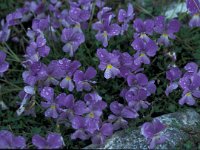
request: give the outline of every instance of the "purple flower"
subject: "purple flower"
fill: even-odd
[[[71,123],[72,121],[72,127],[77,130],[71,135],[71,139],[78,139],[78,138],[82,140],[86,140],[89,139],[90,136],[89,135],[85,130],[86,129],[86,125],[85,121],[86,121],[84,117],[80,116],[76,116],[72,119]]]
[[[25,110],[25,104],[26,106],[29,99],[30,100],[31,97],[35,95],[35,91],[34,87],[30,86],[25,86],[23,90],[23,92],[22,90],[19,94],[20,99],[22,99],[22,101],[20,105],[20,106],[17,111],[16,110],[18,116],[19,116],[25,111],[25,113],[29,113],[27,112],[29,111]],[[31,112],[30,110],[30,115],[31,113],[34,117],[35,116],[35,112],[33,108]]]
[[[148,107],[150,104],[146,101],[147,97],[156,92],[156,87],[154,83],[154,81],[148,81],[148,79],[145,74],[139,73],[135,75],[132,74],[128,75],[127,80],[128,84],[130,87],[130,89],[124,90],[123,89],[122,93],[123,91],[122,96],[127,101],[129,106],[134,108],[134,109],[138,111],[142,108],[148,108]]]
[[[48,17],[44,18],[38,19],[37,18],[32,21],[32,27],[33,31],[44,31],[49,28],[50,21]]]
[[[170,84],[168,85],[166,89],[165,93],[168,97],[169,93],[170,93],[174,90],[178,88],[178,84],[175,80],[179,79],[181,77],[182,73],[178,67],[173,67],[168,71],[166,73],[166,77],[169,81],[170,79]]]
[[[147,41],[149,40],[149,37],[146,35],[151,35],[153,34],[154,22],[154,21],[149,19],[144,21],[143,21],[140,19],[135,19],[133,26],[137,33],[134,34],[135,38],[139,37]]]
[[[111,20],[113,16],[113,14],[109,12],[110,10],[111,9],[106,7],[102,9],[103,10],[98,13],[98,18],[100,21],[95,22],[92,27],[94,30],[98,30],[98,32],[95,37],[98,41],[102,42],[103,46],[106,47],[108,46],[108,40],[112,37],[118,35],[119,35],[119,34],[121,30],[120,26],[119,25],[115,23],[111,24]]]
[[[87,21],[90,17],[90,12],[87,10],[81,10],[80,8],[76,7],[71,7],[69,11],[69,16],[72,21],[77,23],[78,22],[79,23]]]
[[[195,74],[191,76],[186,76],[182,78],[179,80],[179,84],[180,86],[183,90],[182,98],[179,100],[179,104],[182,105],[186,103],[187,104],[191,106],[196,104],[195,98],[200,98],[200,93],[199,89],[200,85],[199,80],[200,82],[200,76],[197,74]]]
[[[24,82],[31,86],[34,86],[37,82],[38,81],[44,80],[47,76],[46,67],[43,63],[39,62],[34,62],[36,63],[30,64],[29,69],[29,71],[24,71],[22,75],[23,77]]]
[[[135,75],[131,74],[127,77],[127,82],[130,87],[133,86],[135,87],[142,86],[140,87],[145,86],[148,84],[148,79],[146,75],[142,73],[139,73]]]
[[[194,74],[198,73],[199,75],[198,69],[198,65],[196,63],[192,62],[189,63],[188,62],[184,68],[187,72],[183,75],[186,76],[192,76]]]
[[[149,57],[151,57],[155,56],[158,49],[158,47],[154,41],[150,39],[148,41],[144,41],[144,40],[140,38],[136,38],[131,45],[137,52],[136,53],[134,56],[135,59],[134,62],[135,65],[139,65],[139,67],[142,63],[146,64],[150,64],[150,60]]]
[[[120,9],[118,15],[118,21],[121,22],[126,22],[126,23],[133,19],[134,15],[134,12],[133,7],[131,3],[128,4],[128,8],[127,13],[124,9]]]
[[[65,66],[65,68],[64,68],[66,71],[66,77],[60,82],[60,86],[61,88],[65,88],[69,90],[69,91],[73,91],[74,87],[74,84],[72,80],[72,76],[73,76],[75,71],[81,66],[80,62],[76,61],[71,62],[70,60]],[[60,63],[65,63],[61,61],[63,60],[60,60]]]
[[[92,79],[96,76],[97,72],[96,71],[93,67],[88,67],[86,71],[85,70],[85,74],[83,71],[78,70],[74,73],[74,77],[73,79],[76,85],[76,90],[78,91],[87,90],[85,91],[90,91],[92,87],[91,87],[90,83],[95,83],[97,82],[90,80]]]
[[[46,71],[48,75],[44,82],[44,85],[47,86],[52,85],[50,84],[57,85],[59,84],[59,80],[64,77],[65,77],[66,72],[65,68],[67,64],[70,61],[66,59],[62,59],[64,60],[52,60],[48,66],[47,65]]]
[[[19,24],[23,16],[21,12],[19,11],[15,11],[17,12],[14,12],[10,14],[9,13],[6,17],[6,20],[8,24],[8,26],[13,26]]]
[[[102,100],[102,98],[97,92],[93,92],[91,93],[87,93],[84,97],[84,101],[85,101],[87,105],[91,105],[97,102]]]
[[[5,21],[3,20],[1,20],[1,25],[2,29],[0,31],[0,42],[6,42],[8,39],[10,35],[10,29],[8,28],[8,24],[3,22]]]
[[[110,104],[110,109],[114,115],[109,115],[108,119],[109,121],[114,122],[113,125],[113,129],[116,130],[120,129],[121,128],[126,128],[128,124],[128,122],[123,118],[128,118],[132,119],[133,118],[137,118],[139,116],[137,112],[133,109],[127,106],[123,106],[125,105],[119,103],[116,101],[115,101]]]
[[[141,134],[146,138],[148,143],[149,143],[149,147],[150,149],[154,149],[157,144],[161,144],[165,142],[166,138],[166,136],[162,135],[160,135],[160,132],[164,130],[167,127],[161,123],[158,119],[154,119],[152,123],[151,122],[147,122],[142,125],[141,130]]]
[[[200,14],[196,14],[192,16],[192,18],[189,23],[189,26],[193,28],[194,27],[200,27]]]
[[[86,132],[92,134],[93,134],[100,129],[101,117],[103,113],[103,111],[107,106],[107,105],[102,99],[96,92],[94,92],[85,95],[84,99],[86,102],[86,106],[85,103],[82,101],[78,102],[83,104],[79,105],[75,111],[76,114],[79,115],[83,115],[83,113],[85,117],[84,118],[79,116],[74,116],[73,120],[72,118],[72,123],[78,123],[75,121],[79,120],[85,123],[81,125],[81,126],[77,128],[77,127],[74,129],[78,129],[77,133],[78,132],[79,133],[81,132],[82,134]],[[78,114],[76,113],[77,111],[81,112],[83,112]],[[81,131],[79,131],[80,127],[81,129]]]
[[[26,56],[26,61],[30,62],[28,61],[32,62],[31,63],[39,61],[41,57],[45,57],[48,56],[48,55],[50,51],[50,47],[46,46],[46,40],[43,35],[39,35],[39,37],[38,35],[35,42],[31,42],[27,48],[26,49],[26,53],[25,58]]]
[[[9,63],[5,61],[6,57],[6,53],[2,51],[0,51],[0,77],[4,75],[2,74],[7,71],[9,67]]]
[[[42,98],[43,98],[47,101],[45,102],[41,102],[42,107],[47,108],[48,108],[45,112],[45,117],[51,117],[55,119],[56,118],[58,118],[58,113],[59,107],[57,103],[58,102],[54,100],[54,90],[50,87],[44,87],[41,92],[40,94]]]
[[[60,118],[61,120],[64,119],[68,118],[70,121],[77,115],[83,115],[87,113],[88,113],[88,109],[87,106],[84,101],[79,100],[75,102],[74,96],[71,94],[67,95],[64,93],[59,94],[56,98],[57,102],[57,103],[59,106]]]
[[[121,23],[123,23],[121,29],[121,34],[123,34],[123,32],[128,30],[128,26],[130,26],[128,24],[130,20],[132,20],[135,14],[134,15],[134,10],[132,4],[129,3],[128,5],[128,9],[126,12],[124,9],[120,9],[118,13],[118,21]]]
[[[124,52],[126,53],[121,53],[120,56],[119,60],[120,62],[120,69],[119,67],[120,71],[120,76],[124,78],[124,79],[128,78],[126,77],[133,72],[135,72],[135,73],[140,71],[144,69],[138,67],[140,67],[139,65],[135,65],[134,62],[134,57],[129,54],[130,53]]]
[[[113,133],[113,127],[111,123],[104,123],[101,127],[98,132],[97,132],[91,137],[92,143],[92,144],[96,144],[101,145],[99,144],[104,144],[107,137],[111,136]]]
[[[92,2],[91,4],[92,0],[79,0],[76,2],[75,2],[71,0],[69,2],[71,7],[80,7],[84,10],[86,10],[90,11],[92,8]]]
[[[105,3],[105,0],[94,0],[97,2],[95,3],[97,7],[101,8],[104,7]]]
[[[199,0],[186,0],[187,8],[190,12],[190,13],[194,15],[200,13],[200,4]]]
[[[32,141],[33,145],[37,147],[39,149],[58,149],[62,147],[63,145],[64,147],[64,142],[62,136],[60,134],[56,133],[49,133],[47,137],[45,138],[47,139],[44,138],[39,135],[35,135],[32,137]]]
[[[118,75],[120,74],[119,65],[120,65],[119,60],[119,55],[112,53],[108,53],[106,49],[100,49],[102,48],[98,49],[97,50],[97,56],[100,60],[100,62],[99,66],[98,66],[100,70],[105,70],[104,75],[104,76],[106,79],[113,78]]]
[[[86,120],[85,124],[86,122],[86,131],[87,131],[92,134],[97,130],[99,129],[99,124],[101,119],[100,118],[103,113],[103,111],[107,106],[107,105],[104,101],[100,100],[101,101],[94,102],[88,105],[88,112],[85,119]]]
[[[150,104],[150,103],[146,101],[146,100],[148,96],[148,94],[146,90],[144,89],[140,89],[132,88],[128,90],[125,94],[125,98],[128,103],[128,106],[135,109],[137,111],[139,111],[141,108],[146,109],[147,109]]]
[[[25,138],[21,136],[15,136],[9,131],[5,130],[1,130],[0,133],[0,149],[22,149],[26,147],[26,145]]]
[[[174,39],[177,37],[173,34],[179,31],[180,27],[180,23],[179,21],[174,19],[172,20],[167,24],[165,22],[165,17],[163,16],[159,16],[155,18],[155,24],[154,31],[158,33],[159,34],[161,34],[161,36],[158,40],[158,43],[167,47],[168,46],[172,43],[170,42],[169,37],[170,39]]]
[[[114,17],[116,16],[112,13],[114,12],[111,12],[112,8],[108,7],[104,7],[98,12],[97,16],[98,20],[102,22],[106,20],[110,20]]]
[[[74,56],[75,51],[76,51],[81,44],[85,41],[85,37],[84,37],[83,33],[76,31],[75,28],[70,28],[66,29],[67,28],[63,29],[61,37],[61,41],[66,44],[64,45],[63,50],[65,52],[68,52],[70,56],[70,57]]]
[[[200,25],[200,4],[199,0],[188,0],[186,1],[187,7],[187,8],[192,16],[192,18],[189,23],[189,26],[192,27],[199,27]]]

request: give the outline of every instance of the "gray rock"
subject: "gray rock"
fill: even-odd
[[[167,126],[165,130],[159,133],[162,134],[167,135],[167,139],[165,143],[156,146],[156,149],[173,149],[180,144],[192,138],[200,141],[200,135],[196,135],[200,133],[200,132],[196,132],[200,130],[199,128],[200,120],[200,115],[192,109],[190,109],[183,112],[179,112],[167,114],[156,118],[158,119]],[[140,126],[139,129],[131,129],[131,128],[119,131],[114,134],[111,138],[107,140],[105,144],[100,146],[90,145],[84,148],[85,149],[148,149],[148,145],[146,140],[140,133]]]

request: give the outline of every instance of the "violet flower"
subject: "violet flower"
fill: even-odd
[[[3,21],[5,20],[1,20],[1,27],[2,27],[0,31],[0,42],[6,42],[8,39],[10,35],[10,31],[12,31],[8,28],[8,24]]]
[[[149,107],[150,103],[146,100],[148,96],[146,95],[148,95],[146,90],[142,89],[141,89],[132,88],[128,90],[125,94],[125,98],[128,103],[128,106],[135,109],[137,111],[139,111],[141,109],[147,109]]]
[[[1,130],[0,133],[0,149],[24,149],[26,147],[26,143],[25,138],[21,136],[17,136],[13,135],[10,131],[5,130]]]
[[[41,35],[37,36],[37,37],[35,42],[31,42],[27,48],[26,49],[26,56],[25,54],[26,61],[24,62],[29,62],[31,63],[39,61],[41,57],[45,57],[48,56],[48,55],[50,51],[50,46],[49,48],[46,44],[46,39],[42,36],[44,35]]]
[[[74,73],[74,77],[73,79],[76,85],[76,90],[78,91],[87,90],[85,91],[90,91],[92,87],[91,87],[90,83],[94,83],[93,84],[97,82],[90,80],[92,79],[96,76],[97,72],[96,71],[93,67],[88,67],[86,71],[85,70],[85,74],[83,71],[78,70]]]
[[[79,0],[76,2],[75,2],[71,0],[69,0],[70,6],[73,7],[79,7],[83,9],[84,10],[91,11],[93,4],[92,5],[92,0]]]
[[[183,68],[187,71],[186,72],[183,76],[179,81],[179,85],[183,91],[182,97],[179,101],[179,104],[182,105],[186,103],[187,104],[191,106],[196,104],[196,102],[195,98],[200,98],[200,90],[199,92],[200,83],[198,82],[200,79],[200,75],[198,69],[198,65],[196,63],[192,62],[190,62]]]
[[[83,10],[78,7],[73,7],[71,4],[71,7],[69,11],[69,16],[72,22],[73,21],[75,23],[87,22],[85,21],[89,20],[90,16],[90,12],[87,10]]]
[[[103,111],[107,106],[106,102],[105,102],[101,100],[100,101],[94,102],[92,102],[92,103],[88,105],[88,111],[86,115],[85,121],[86,127],[86,131],[87,131],[92,134],[97,130],[99,130],[99,124],[101,120],[100,116],[101,117],[103,113]]]
[[[5,62],[6,57],[6,53],[2,51],[0,51],[0,77],[4,75],[2,74],[7,71],[9,67],[9,64],[6,60]]]
[[[120,72],[120,76],[124,78],[124,79],[128,79],[127,78],[128,75],[134,73],[132,72],[136,73],[143,70],[139,65],[135,65],[134,62],[134,57],[129,54],[130,53],[124,52],[126,53],[121,53],[119,58],[120,64],[120,69],[119,67]]]
[[[174,90],[178,88],[178,82],[175,81],[180,78],[182,74],[182,73],[178,67],[174,67],[170,69],[170,70],[166,72],[166,76],[167,78],[170,82],[170,83],[167,87],[165,93],[168,97],[169,94],[170,93]]]
[[[135,38],[138,38],[139,37],[145,40],[146,41],[150,40],[149,39],[148,35],[152,35],[153,34],[154,22],[153,20],[148,19],[144,21],[143,21],[140,19],[135,19],[134,22],[133,26],[136,31],[136,33],[134,35]]]
[[[81,116],[76,116],[72,119],[71,123],[72,121],[72,128],[76,130],[71,136],[71,139],[78,139],[78,138],[82,140],[86,140],[90,138],[90,135],[84,130],[86,129],[85,118]]]
[[[67,95],[64,93],[59,94],[56,98],[57,102],[57,103],[59,107],[60,117],[59,115],[60,120],[65,120],[67,119],[71,121],[72,119],[78,115],[83,115],[87,113],[88,113],[88,109],[86,104],[85,102],[81,100],[75,101],[74,96],[71,94]]]
[[[197,64],[193,62],[191,62],[187,63],[184,67],[185,71],[186,69],[186,74],[185,72],[184,77],[189,76],[193,76],[191,75],[198,74],[199,76],[200,72],[199,70],[198,72],[198,65]]]
[[[23,92],[22,90],[19,94],[20,99],[22,99],[22,101],[19,108],[16,110],[18,111],[16,111],[18,116],[20,116],[25,110],[26,112],[25,108],[25,104],[26,106],[28,102],[28,99],[29,101],[31,97],[35,95],[35,91],[34,87],[30,86],[25,86],[23,90]],[[35,116],[35,112],[32,112],[33,116]]]
[[[114,115],[109,115],[108,120],[111,122],[113,122],[113,129],[116,130],[120,129],[121,128],[126,128],[128,124],[128,122],[123,118],[127,118],[131,119],[136,118],[139,116],[137,112],[134,109],[119,103],[116,101],[115,101],[110,104],[110,109]]]
[[[179,80],[179,84],[180,86],[183,90],[182,98],[179,100],[179,104],[182,105],[186,103],[187,104],[191,106],[196,104],[196,102],[195,98],[200,98],[200,89],[199,91],[200,83],[200,75],[196,74],[192,75],[194,76],[188,76],[184,77]]]
[[[37,147],[39,149],[58,149],[63,147],[64,146],[64,142],[62,136],[60,134],[56,133],[49,133],[46,138],[45,140],[45,138],[40,136],[41,135],[35,135],[32,137],[32,141],[33,145]]]
[[[42,81],[46,79],[47,76],[46,67],[43,63],[39,62],[34,62],[36,63],[30,64],[29,69],[28,71],[24,71],[22,75],[24,82],[31,86],[34,86],[38,81]]]
[[[46,71],[48,75],[47,77],[44,81],[44,85],[47,86],[52,85],[50,84],[57,85],[58,85],[61,78],[65,77],[66,71],[64,68],[65,68],[67,64],[65,63],[68,63],[68,60],[63,59],[63,61],[61,60],[52,60],[48,66],[47,65]]]
[[[180,28],[180,23],[179,21],[175,19],[172,20],[167,24],[166,25],[165,18],[164,16],[159,16],[155,18],[155,24],[154,31],[159,34],[161,34],[161,36],[158,40],[158,43],[167,47],[168,46],[172,43],[170,42],[169,37],[170,39],[174,39],[177,37],[174,34],[178,32]]]
[[[134,56],[135,59],[134,62],[135,65],[139,65],[139,66],[144,63],[145,64],[150,64],[150,60],[149,57],[151,57],[155,56],[158,49],[158,47],[154,41],[150,39],[147,41],[144,40],[140,38],[136,38],[131,45],[137,52],[136,53]]]
[[[130,86],[130,89],[127,89],[125,92],[124,90],[122,95],[124,98],[128,103],[128,105],[138,111],[142,108],[145,109],[149,107],[147,106],[151,105],[146,101],[147,97],[156,92],[156,87],[154,83],[154,81],[148,81],[148,79],[145,74],[139,73],[135,75],[131,74],[127,77],[127,81],[129,86]]]
[[[132,20],[135,14],[134,15],[134,10],[132,4],[130,3],[128,3],[128,9],[127,11],[123,9],[120,9],[118,13],[118,21],[121,23],[123,23],[121,27],[121,32],[122,36],[125,30],[126,32],[128,29],[128,25],[129,27],[128,23],[130,23],[128,22]]]
[[[189,26],[192,27],[199,27],[200,25],[200,4],[199,0],[186,0],[186,2],[187,8],[192,16],[192,18],[189,23]]]
[[[155,119],[151,122],[147,122],[142,125],[141,130],[141,134],[146,138],[148,143],[149,143],[149,147],[150,149],[154,149],[157,144],[161,144],[165,142],[166,141],[166,137],[165,135],[161,135],[160,132],[164,130],[166,127],[165,125],[161,123],[158,119]]]
[[[15,11],[17,12],[14,12],[10,14],[9,13],[6,17],[6,21],[8,24],[8,26],[13,26],[19,24],[23,16],[21,12],[19,11]]]
[[[99,66],[98,66],[100,70],[105,70],[104,75],[104,76],[106,79],[113,78],[118,75],[120,74],[119,66],[120,68],[119,58],[120,56],[119,55],[107,52],[107,50],[106,49],[102,49],[100,48],[101,49],[97,49],[97,56],[100,60],[100,62]]]
[[[104,7],[105,3],[105,0],[95,0],[95,2],[96,6],[100,8]]]
[[[111,19],[113,18],[113,14],[108,12],[110,9],[106,7],[102,9],[103,10],[98,13],[98,18],[100,21],[95,22],[92,26],[93,29],[98,31],[98,32],[95,36],[98,41],[102,42],[103,46],[106,47],[108,46],[108,42],[110,38],[114,36],[119,35],[119,34],[121,30],[120,26],[119,25],[115,23],[111,24]]]
[[[59,113],[58,115],[58,113],[59,107],[57,103],[56,98],[54,101],[54,92],[53,88],[49,87],[44,87],[41,92],[40,94],[42,98],[43,98],[47,101],[45,102],[41,102],[42,107],[47,108],[47,110],[45,112],[45,117],[51,117],[55,119],[58,118]]]
[[[87,93],[84,97],[84,101],[85,101],[87,105],[91,105],[97,102],[102,100],[102,98],[97,92],[93,92],[91,93]]]
[[[37,18],[32,21],[32,27],[33,31],[44,31],[49,28],[50,21],[48,17],[44,18],[38,19]]]
[[[64,69],[66,70],[66,75],[64,79],[60,82],[60,86],[61,88],[65,88],[69,90],[69,91],[73,91],[74,87],[75,87],[73,82],[72,77],[74,74],[74,73],[81,65],[79,61],[72,61],[74,62],[69,61],[68,64],[66,64]],[[65,63],[61,60],[59,62],[61,63]]]
[[[110,137],[113,133],[113,127],[111,123],[103,123],[100,129],[98,130],[100,131],[96,131],[94,135],[91,137],[92,143],[93,144],[95,144],[100,145],[105,143],[107,137]]]
[[[114,17],[115,17],[114,13],[110,11],[113,9],[109,7],[104,7],[98,12],[97,16],[98,20],[102,22],[110,19],[110,20]]]
[[[84,37],[83,33],[76,31],[75,28],[70,28],[66,29],[67,28],[63,29],[61,37],[61,41],[66,44],[65,45],[64,44],[63,51],[69,53],[70,57],[74,56],[75,51],[76,51],[81,44],[85,41],[85,37]]]

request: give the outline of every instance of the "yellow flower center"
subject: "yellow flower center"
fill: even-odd
[[[141,53],[140,56],[141,57],[145,56],[145,54],[143,53]]]
[[[146,34],[142,33],[140,37],[142,38],[146,37]]]
[[[66,78],[67,81],[70,81],[71,79],[68,75]]]
[[[163,35],[164,37],[168,37],[168,34],[164,33]]]
[[[56,109],[56,106],[55,105],[51,105],[51,109]]]
[[[92,111],[90,114],[89,112],[89,117],[92,118],[94,118],[94,113]]]
[[[108,64],[107,67],[107,69],[112,69],[114,67],[110,64]]]
[[[191,96],[191,93],[189,92],[185,95],[187,96]]]
[[[107,33],[108,32],[104,31],[103,36],[106,37],[107,37]]]
[[[76,24],[75,27],[76,28],[80,28],[80,24]]]

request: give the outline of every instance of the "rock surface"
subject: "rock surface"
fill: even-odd
[[[179,145],[192,138],[195,139],[200,140],[200,135],[197,135],[199,130],[200,120],[200,116],[197,112],[192,109],[190,109],[183,112],[179,112],[167,114],[159,117],[155,117],[158,119],[168,127],[165,130],[160,133],[161,134],[167,135],[167,140],[165,143],[156,146],[156,149],[173,149],[178,145]],[[146,140],[140,133],[140,128],[136,130],[129,128],[131,129],[127,129],[120,131],[116,132],[110,139],[108,139],[104,145],[100,146],[91,145],[84,148],[85,149],[148,149],[148,145]]]

